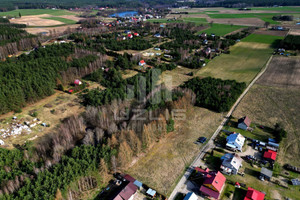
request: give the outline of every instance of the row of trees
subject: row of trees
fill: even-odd
[[[281,43],[281,46],[286,49],[295,50],[300,50],[300,36],[294,35],[288,35],[288,37],[287,35]]]
[[[219,112],[224,112],[229,111],[232,106],[237,99],[246,87],[246,83],[239,83],[233,80],[225,80],[217,79],[209,77],[201,79],[198,76],[184,83],[181,87],[191,89],[196,95],[196,105],[210,109]]]

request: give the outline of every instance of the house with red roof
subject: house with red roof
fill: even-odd
[[[207,170],[202,170],[202,172],[204,179],[203,185],[200,188],[200,192],[204,195],[217,200],[220,198],[220,194],[221,194],[224,188],[226,179],[224,175],[218,171],[209,171],[209,169],[205,169]]]
[[[139,62],[139,66],[143,66],[147,64],[146,63],[144,60],[142,60]]]
[[[132,34],[128,34],[128,38],[133,38],[133,35]]]
[[[250,127],[251,121],[249,118],[250,117],[245,116],[245,117],[239,119],[238,122],[238,128],[245,130],[246,130]]]
[[[245,200],[264,200],[265,194],[250,187],[249,187],[246,195],[244,199]]]
[[[136,33],[135,31],[134,36],[138,37],[136,36],[139,36],[139,33]]]
[[[277,152],[270,150],[266,151],[265,150],[263,157],[268,160],[271,161],[275,161],[277,156]]]

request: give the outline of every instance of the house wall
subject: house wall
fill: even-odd
[[[245,130],[247,130],[248,127],[247,126],[245,123],[239,123],[238,126],[238,128]]]

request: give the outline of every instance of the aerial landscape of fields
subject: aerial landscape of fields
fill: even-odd
[[[119,200],[202,200],[206,199],[225,200],[298,200],[300,195],[300,20],[300,1],[288,0],[283,3],[279,0],[185,1],[114,0],[110,1],[82,0],[56,0],[45,2],[40,0],[12,1],[4,0],[0,6],[0,199],[45,199],[68,200],[82,199]]]

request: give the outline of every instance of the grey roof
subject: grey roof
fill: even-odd
[[[222,165],[227,167],[231,167],[231,166],[235,168],[237,170],[239,169],[242,163],[242,158],[237,154],[226,153],[221,159],[223,160]]]
[[[263,175],[268,177],[272,177],[273,171],[270,170],[266,168],[262,167],[261,171],[261,175],[262,173]]]
[[[298,179],[293,179],[291,180],[292,184],[298,186],[296,185],[300,185],[300,180]]]

